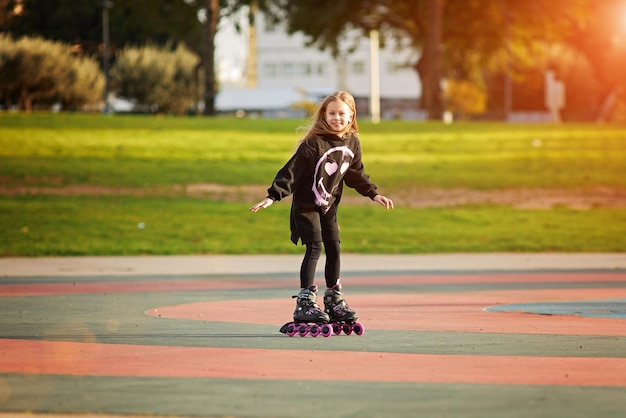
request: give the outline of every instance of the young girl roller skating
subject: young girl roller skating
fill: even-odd
[[[300,290],[298,294],[294,316],[294,323],[355,323],[359,315],[345,302],[339,280],[340,270],[340,242],[337,212],[344,184],[388,209],[394,209],[392,200],[377,193],[377,187],[365,173],[362,161],[354,98],[348,92],[339,91],[325,98],[316,109],[311,126],[300,142],[295,153],[277,174],[268,191],[268,196],[250,208],[253,213],[293,194],[290,221],[292,242],[297,245],[299,239],[307,247],[300,271]],[[324,310],[317,304],[317,287],[314,283],[316,266],[322,251],[322,244],[326,255],[325,275],[326,289],[323,300]]]

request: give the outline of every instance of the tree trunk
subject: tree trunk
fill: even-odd
[[[420,57],[415,65],[415,69],[420,82],[421,90],[421,96],[419,100],[419,108],[428,110],[429,102],[426,97],[431,95],[428,88],[428,74],[427,67],[429,66],[425,51],[423,51]]]
[[[193,110],[195,115],[198,116],[200,115],[200,108],[199,104],[203,97],[201,82],[200,72],[202,71],[203,65],[202,60],[202,56],[201,58],[194,68],[193,72],[194,94],[194,103]]]
[[[422,82],[422,106],[427,110],[429,119],[434,120],[440,120],[442,116],[443,110],[441,84],[441,54],[444,0],[429,0],[428,7],[428,12],[429,20],[423,54],[417,64],[417,68]]]
[[[203,37],[202,60],[205,75],[204,80],[204,92],[203,97],[205,105],[203,114],[207,116],[215,115],[215,97],[217,92],[215,74],[215,38],[219,16],[219,0],[205,0],[206,7],[207,11],[206,16],[206,20],[203,25]]]
[[[30,93],[24,88],[23,88],[20,95],[18,99],[18,110],[22,110],[28,113],[32,113],[33,109],[33,100],[32,93]]]

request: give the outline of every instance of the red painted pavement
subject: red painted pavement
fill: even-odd
[[[332,357],[325,351],[278,350],[235,348],[211,348],[152,346],[18,340],[0,340],[0,370],[7,373],[52,374],[82,376],[124,376],[198,378],[314,380],[377,382],[418,382],[549,385],[626,386],[626,358],[535,357],[403,354],[374,352],[332,352]]]
[[[603,386],[626,387],[626,358],[557,357],[419,354],[341,351],[159,346],[0,339],[0,371],[4,373],[42,374],[84,376],[204,377],[209,378],[458,383]],[[487,312],[485,308],[500,304],[576,301],[626,297],[626,289],[618,286],[610,288],[498,290],[474,292],[378,294],[350,295],[349,286],[388,285],[391,293],[394,285],[427,284],[516,283],[593,283],[626,282],[625,274],[566,273],[542,274],[435,275],[422,276],[358,277],[345,279],[346,296],[350,304],[361,313],[361,320],[369,331],[385,330],[582,335],[626,336],[626,324],[623,319],[599,318],[559,315],[537,315],[520,312]],[[17,284],[0,285],[0,296],[40,296],[61,294],[276,288],[297,286],[294,279],[234,279],[216,280],[199,278],[186,280],[154,280]],[[290,319],[294,304],[288,289],[284,298],[268,300],[234,300],[155,307],[145,311],[149,316],[164,318],[280,325]]]
[[[581,335],[605,335],[626,336],[626,322],[622,319],[598,318],[563,315],[539,315],[520,312],[489,312],[484,308],[500,304],[594,300],[606,298],[626,298],[626,288],[603,288],[599,289],[566,289],[491,291],[452,293],[421,293],[366,295],[346,295],[349,305],[362,314],[360,320],[369,329],[423,331],[473,332]],[[279,318],[287,322],[295,305],[291,298],[267,300],[236,300],[212,302],[203,302],[154,308],[145,312],[154,317],[261,324],[277,324]],[[257,308],[251,311],[251,305]]]

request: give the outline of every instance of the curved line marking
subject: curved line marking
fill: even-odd
[[[491,306],[532,301],[550,303],[561,301],[584,300],[614,297],[626,297],[626,288],[605,288],[601,289],[563,289],[450,293],[353,295],[347,297],[351,306],[361,313],[359,321],[364,323],[367,329],[422,331],[512,333],[576,335],[601,335],[626,336],[626,328],[622,319],[608,318],[593,318],[563,315],[533,315],[523,312],[491,312],[486,309]],[[290,320],[294,305],[290,299],[266,299],[262,300],[234,300],[196,303],[159,307],[145,311],[147,315],[164,318],[257,324],[281,324]],[[262,306],[251,310],[251,306]]]

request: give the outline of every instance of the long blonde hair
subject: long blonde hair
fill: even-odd
[[[356,115],[356,107],[354,97],[349,93],[345,91],[338,91],[326,97],[316,108],[312,118],[312,122],[306,133],[299,142],[301,143],[314,136],[328,134],[333,134],[342,136],[348,133],[351,134],[357,135],[359,130],[358,127]],[[326,109],[329,104],[336,101],[347,104],[352,114],[352,121],[343,131],[337,132],[330,128],[325,118]]]

